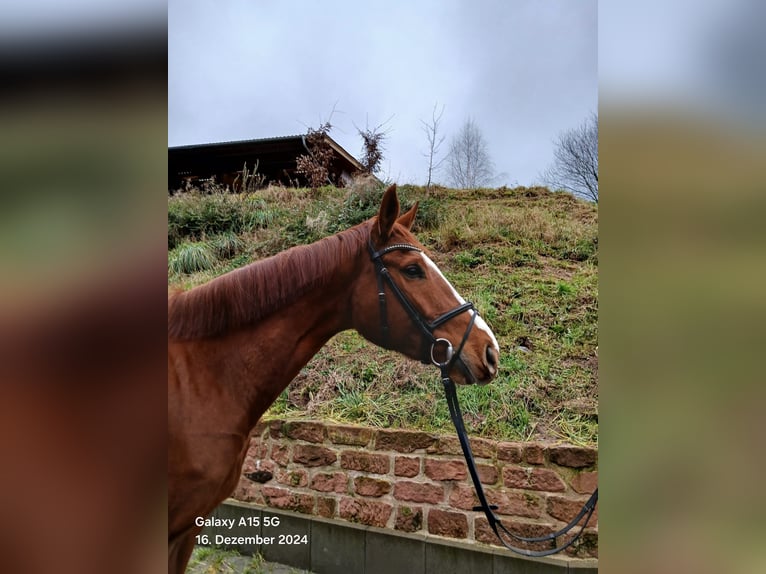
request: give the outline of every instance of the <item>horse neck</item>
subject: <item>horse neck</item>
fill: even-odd
[[[216,383],[232,398],[232,408],[240,410],[251,428],[279,394],[330,338],[337,333],[351,327],[350,301],[355,277],[359,274],[359,260],[363,252],[360,248],[359,257],[338,257],[328,260],[322,272],[326,274],[318,283],[322,286],[308,289],[274,312],[256,322],[244,326],[223,336],[196,342],[204,352],[202,361],[212,360],[223,367],[216,373]],[[274,278],[281,281],[287,278]],[[348,241],[348,235],[342,240]]]

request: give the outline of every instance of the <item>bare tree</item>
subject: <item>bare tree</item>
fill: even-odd
[[[384,142],[388,135],[388,131],[382,130],[386,124],[391,118],[371,129],[368,124],[364,130],[353,124],[363,141],[362,156],[361,163],[365,172],[369,174],[373,174],[380,171],[385,149]]]
[[[450,178],[453,185],[460,188],[474,188],[489,184],[492,180],[494,175],[494,165],[489,155],[487,143],[473,119],[468,118],[458,133],[452,138],[447,158]]]
[[[445,138],[444,135],[439,136],[439,125],[444,112],[445,107],[443,104],[441,110],[437,113],[438,103],[435,103],[432,113],[432,118],[429,124],[421,119],[422,129],[426,135],[429,144],[428,151],[425,155],[429,158],[428,170],[427,189],[430,189],[434,172],[440,168],[446,158],[446,156],[435,162],[435,157],[439,154],[440,148]]]
[[[550,187],[564,190],[598,204],[598,116],[594,113],[579,126],[561,133],[555,142],[554,159],[553,165],[544,172],[542,179]]]

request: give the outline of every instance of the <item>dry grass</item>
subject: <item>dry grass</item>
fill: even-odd
[[[532,438],[565,441],[581,444],[598,443],[597,325],[598,309],[597,238],[598,208],[570,196],[540,188],[458,190],[433,187],[427,197],[425,187],[401,186],[400,196],[404,209],[416,200],[422,201],[415,233],[431,251],[437,264],[465,298],[474,301],[495,332],[501,345],[501,374],[490,386],[460,389],[469,433],[483,436],[515,440]],[[420,365],[372,346],[355,333],[349,331],[335,336],[306,366],[271,408],[272,416],[311,417],[389,427],[417,428],[430,431],[453,432],[437,375],[432,367]],[[267,225],[260,225],[238,234],[242,242],[234,256],[220,258],[212,269],[191,274],[174,274],[170,280],[188,288],[254,259],[270,255],[295,244],[309,242],[360,221],[374,212],[382,188],[365,179],[348,189],[322,187],[312,192],[273,186],[258,191],[248,201],[271,216]]]

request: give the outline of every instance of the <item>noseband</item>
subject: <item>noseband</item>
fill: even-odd
[[[385,288],[386,283],[409,316],[422,333],[426,341],[430,346],[430,354],[423,350],[421,361],[427,364],[426,357],[446,375],[456,361],[460,361],[467,374],[471,377],[470,371],[460,357],[463,348],[471,332],[478,313],[471,302],[466,302],[428,322],[413,305],[393,280],[382,259],[385,254],[395,251],[413,251],[422,253],[422,249],[410,244],[395,244],[376,251],[371,242],[367,242],[371,258],[376,268],[376,276],[384,347],[388,347],[390,340],[390,331],[388,321]],[[466,311],[472,311],[470,320],[460,343],[455,351],[452,344],[448,339],[434,337],[434,331],[439,327],[455,317]],[[437,345],[444,345],[446,360],[440,361],[436,358],[435,352]]]
[[[504,547],[516,553],[531,557],[541,557],[557,553],[572,545],[583,533],[595,509],[598,499],[598,488],[593,492],[580,511],[565,527],[553,533],[539,537],[523,537],[507,529],[495,514],[496,506],[490,505],[483,490],[466,431],[454,383],[448,374],[455,362],[459,360],[467,375],[474,376],[459,356],[468,338],[478,314],[473,304],[468,301],[430,321],[425,320],[395,283],[382,260],[382,256],[393,251],[414,251],[422,253],[421,249],[409,244],[393,244],[376,252],[370,240],[368,247],[371,258],[375,265],[384,346],[389,347],[389,330],[385,289],[386,283],[430,344],[430,361],[440,369],[451,418],[456,430],[466,462],[480,505],[472,509],[476,511],[483,511],[491,528]],[[434,337],[434,330],[465,311],[472,311],[470,320],[457,350],[453,352],[453,345],[448,339]],[[508,539],[529,543],[539,543],[550,542],[553,547],[546,550],[531,550],[517,547],[507,541]],[[573,530],[584,517],[584,520],[573,537],[556,546],[556,540]],[[435,349],[438,344],[445,344],[446,359],[441,363],[435,356]],[[426,357],[425,348],[422,356]],[[428,360],[420,359],[427,364]]]

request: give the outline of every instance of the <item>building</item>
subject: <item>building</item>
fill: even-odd
[[[243,167],[251,173],[257,164],[257,173],[264,183],[280,183],[286,185],[306,186],[308,182],[304,176],[296,171],[297,157],[309,153],[305,135],[290,136],[227,142],[168,147],[168,188],[170,192],[183,188],[187,183],[198,184],[214,177],[216,181],[235,190],[241,186]],[[324,135],[333,153],[330,168],[330,182],[339,185],[345,185],[352,176],[363,169],[359,161],[328,136]]]

